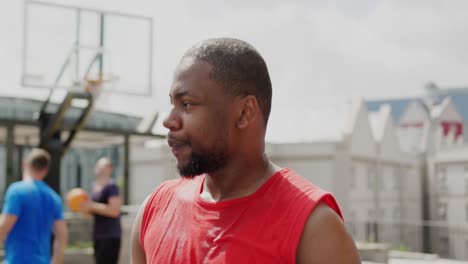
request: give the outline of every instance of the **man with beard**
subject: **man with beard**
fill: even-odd
[[[162,184],[146,199],[137,215],[132,232],[132,259],[134,264],[145,263],[326,263],[330,264],[361,263],[356,249],[344,226],[340,209],[332,195],[322,190],[287,168],[281,168],[269,161],[264,152],[265,144],[264,138],[271,106],[272,88],[266,64],[260,54],[249,44],[238,39],[221,38],[202,41],[187,51],[177,67],[170,93],[172,109],[163,126],[169,129],[168,143],[177,161],[177,167],[182,177]]]

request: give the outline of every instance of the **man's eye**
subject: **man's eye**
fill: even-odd
[[[186,108],[192,106],[192,104],[188,102],[183,102],[182,105],[185,109]]]

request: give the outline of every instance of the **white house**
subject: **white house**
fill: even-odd
[[[430,124],[430,117],[427,108],[422,101],[418,99],[413,99],[409,104],[404,111],[400,119],[397,124],[398,138],[400,142],[400,146],[403,151],[408,152],[420,152],[424,151],[427,144],[428,133]]]
[[[431,234],[431,242],[441,255],[468,260],[468,145],[456,146],[440,149],[435,153],[428,157],[428,170],[430,206],[430,215],[433,222],[433,226]]]
[[[398,124],[397,133],[400,144],[402,150],[417,157],[421,170],[422,182],[418,185],[419,189],[408,190],[402,186],[402,192],[407,191],[407,195],[412,195],[414,200],[422,201],[422,222],[424,238],[423,248],[446,257],[461,259],[468,259],[468,148],[466,140],[467,136],[464,130],[468,116],[468,94],[466,88],[448,89],[431,88],[425,99],[401,99],[371,102],[369,108],[375,110],[376,106],[385,102],[398,109],[402,114],[398,115],[394,112],[393,120]],[[418,218],[413,209],[406,209],[406,213],[411,212],[415,215],[408,219]],[[410,197],[403,197],[404,203],[409,206]],[[404,225],[419,225],[420,221],[410,222]],[[415,197],[418,192],[422,196],[418,198]]]

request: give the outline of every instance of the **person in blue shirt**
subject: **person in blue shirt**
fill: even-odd
[[[95,174],[96,178],[91,195],[92,200],[82,206],[81,212],[94,215],[93,235],[94,255],[96,264],[117,264],[120,250],[122,233],[120,219],[120,212],[122,204],[122,199],[117,185],[112,179],[113,165],[110,159],[106,158],[102,158],[97,161],[95,168]]]
[[[5,196],[5,200],[0,218],[0,242],[5,244],[5,264],[14,264],[33,263],[37,264],[62,263],[65,249],[67,243],[68,235],[67,227],[63,217],[63,212],[62,201],[59,195],[49,186],[43,180],[47,175],[50,162],[50,156],[45,150],[39,149],[33,149],[26,158],[23,167],[23,177],[22,181],[11,184],[7,190]],[[51,253],[51,237],[53,233],[55,236],[53,247],[53,256]]]

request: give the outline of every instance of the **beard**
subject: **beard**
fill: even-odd
[[[225,167],[227,160],[227,155],[222,150],[218,152],[209,153],[207,152],[192,152],[190,160],[187,164],[182,165],[178,164],[177,167],[180,175],[185,178],[192,178],[198,175],[215,172]]]

